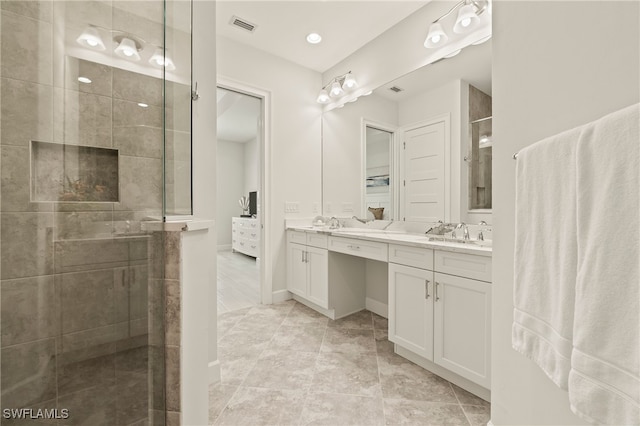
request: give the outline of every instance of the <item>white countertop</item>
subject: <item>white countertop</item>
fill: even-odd
[[[473,244],[444,241],[430,241],[428,236],[424,234],[410,233],[372,229],[349,228],[329,229],[326,227],[321,227],[305,225],[289,225],[286,229],[291,230],[324,234],[339,237],[344,237],[372,241],[435,249],[490,257],[492,254],[492,247]]]

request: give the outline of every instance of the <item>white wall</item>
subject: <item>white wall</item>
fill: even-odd
[[[217,191],[216,216],[217,226],[217,245],[220,250],[222,248],[229,249],[232,242],[231,223],[231,218],[240,216],[243,212],[238,203],[241,196],[248,196],[248,192],[245,192],[245,161],[244,156],[245,144],[222,140],[217,140],[217,174],[218,178],[216,183]]]
[[[321,109],[316,101],[317,93],[321,85],[321,74],[261,51],[222,37],[217,37],[217,54],[218,76],[229,80],[233,80],[271,93],[271,169],[272,173],[270,223],[266,224],[270,229],[272,237],[271,243],[273,291],[286,289],[286,257],[284,223],[285,215],[284,210],[285,202],[299,202],[299,213],[287,213],[287,217],[313,217],[319,213],[313,211],[313,204],[321,204]]]
[[[569,409],[567,394],[555,387],[533,363],[510,348],[513,302],[513,251],[514,243],[515,163],[512,159],[513,153],[543,138],[588,122],[640,100],[640,41],[639,26],[640,2],[494,2],[493,73],[493,106],[494,154],[493,159],[494,209],[492,357],[492,422],[496,425],[544,424],[565,425],[582,423]]]
[[[414,96],[399,103],[398,108],[398,121],[400,126],[405,126],[421,122],[446,113],[450,114],[450,134],[451,138],[450,165],[450,215],[449,222],[459,222],[461,209],[460,178],[462,158],[461,151],[461,116],[463,103],[462,101],[464,89],[468,90],[467,84],[459,80],[454,80],[438,88]]]
[[[244,168],[244,194],[248,197],[249,192],[258,191],[259,189],[259,176],[260,168],[258,144],[257,138],[243,144]]]
[[[362,205],[364,179],[362,142],[363,118],[376,122],[396,126],[398,118],[397,107],[396,103],[373,94],[366,97],[361,97],[356,103],[349,103],[342,108],[326,112],[323,116],[322,132],[323,136],[323,214],[329,216],[363,216]],[[348,203],[354,207],[351,211],[343,209],[343,203]]]

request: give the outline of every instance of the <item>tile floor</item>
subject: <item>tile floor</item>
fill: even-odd
[[[277,305],[261,305],[221,314],[218,319],[219,357],[221,364],[222,383],[210,386],[210,423],[217,425],[389,425],[404,424],[427,425],[485,425],[489,419],[490,404],[395,354],[391,343],[387,339],[387,320],[368,311],[363,311],[342,319],[333,321],[297,302],[291,300]]]
[[[255,258],[239,253],[237,253],[230,251],[220,251],[217,255],[217,286],[218,314],[234,311],[256,305],[260,303],[260,293],[259,268]]]

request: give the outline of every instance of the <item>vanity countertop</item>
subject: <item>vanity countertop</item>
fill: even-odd
[[[330,229],[326,227],[322,227],[306,225],[288,225],[286,229],[291,230],[323,234],[334,236],[366,240],[387,243],[442,250],[446,251],[486,256],[490,257],[492,254],[492,248],[488,246],[444,241],[430,241],[428,236],[423,234],[361,228],[348,228]]]

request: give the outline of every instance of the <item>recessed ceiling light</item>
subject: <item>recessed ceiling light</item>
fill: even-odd
[[[138,103],[137,105],[143,108],[147,108],[148,106],[148,104],[144,103]]]
[[[322,41],[322,37],[319,34],[315,33],[311,33],[307,35],[306,40],[311,44],[317,44],[321,42]]]
[[[79,78],[78,76],[78,81],[82,83],[89,84],[93,81],[87,77],[81,76]]]

